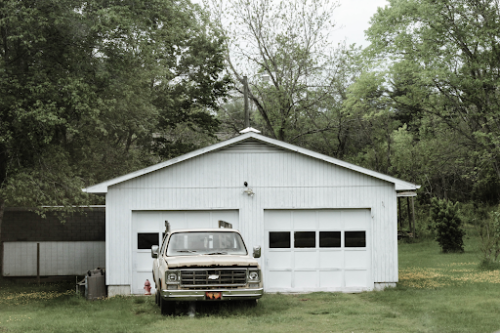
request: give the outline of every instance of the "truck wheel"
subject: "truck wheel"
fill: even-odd
[[[159,303],[160,295],[158,290],[156,290],[155,295],[155,304],[159,306],[160,305]]]
[[[160,311],[162,315],[167,316],[174,315],[175,313],[175,301],[168,301],[164,300],[160,295],[159,299],[160,307]]]

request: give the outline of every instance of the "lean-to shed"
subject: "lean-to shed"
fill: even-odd
[[[150,246],[159,243],[164,229],[164,221],[168,219],[173,229],[216,227],[219,220],[230,222],[241,232],[249,248],[262,245],[262,256],[259,260],[263,271],[265,292],[350,291],[372,290],[395,285],[398,280],[397,219],[397,196],[404,191],[405,197],[416,191],[419,186],[302,148],[263,136],[248,128],[245,134],[158,164],[84,189],[88,193],[106,194],[106,279],[109,295],[142,293],[145,279],[152,281]]]

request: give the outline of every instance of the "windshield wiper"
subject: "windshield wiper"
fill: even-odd
[[[226,252],[214,252],[206,254],[207,255],[224,255],[228,253]]]
[[[195,253],[198,251],[192,250],[178,250],[175,252],[186,253]]]

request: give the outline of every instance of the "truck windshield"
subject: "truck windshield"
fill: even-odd
[[[167,256],[182,256],[205,255],[247,255],[247,252],[241,236],[235,232],[178,232],[171,235],[167,248]]]

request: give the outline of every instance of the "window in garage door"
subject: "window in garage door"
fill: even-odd
[[[345,247],[353,248],[360,247],[366,247],[366,232],[364,231],[346,231],[345,234]]]
[[[315,248],[316,246],[316,232],[312,231],[297,231],[295,232],[294,233],[294,248]]]
[[[269,235],[269,247],[272,248],[290,248],[290,232],[270,232]]]
[[[138,233],[137,236],[137,249],[141,249],[150,250],[152,245],[159,245],[159,233]]]
[[[340,248],[341,246],[341,232],[339,231],[320,231],[319,234],[319,247],[324,248]]]

